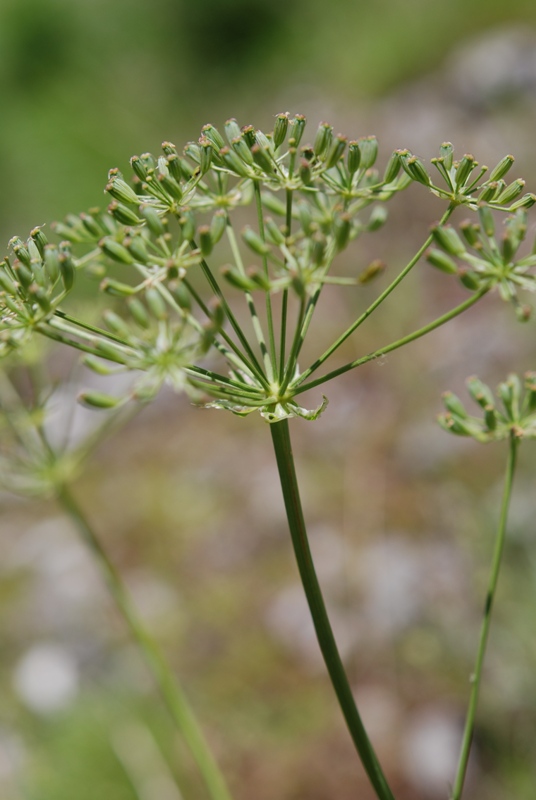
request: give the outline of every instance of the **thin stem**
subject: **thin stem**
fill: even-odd
[[[457,774],[450,800],[460,800],[462,793],[468,764],[475,723],[475,719],[481,682],[483,665],[490,627],[492,610],[495,597],[505,540],[507,519],[511,496],[516,464],[518,439],[511,431],[509,453],[505,475],[501,508],[485,604],[474,671],[471,677],[471,691],[467,713]]]
[[[267,375],[268,381],[273,381],[274,375],[272,361],[266,345],[264,334],[252,294],[245,289],[244,292],[254,331],[263,359]],[[229,217],[227,220],[226,231],[233,256],[237,268],[244,277],[246,274],[243,262],[235,235]]]
[[[274,330],[273,315],[270,291],[266,291],[266,315],[268,330],[268,335],[269,347],[273,378],[277,375],[277,366],[275,336]],[[265,245],[266,241],[260,187],[259,181],[254,181],[254,189],[257,214],[257,218],[260,236]],[[263,254],[263,269],[265,278],[269,281],[269,272],[267,255]]]
[[[413,268],[419,260],[432,241],[431,234],[400,273],[391,283],[361,315],[349,327],[301,376],[301,381],[305,380],[325,362],[355,331],[393,291]],[[450,205],[440,220],[439,225],[443,225],[451,215],[455,206]]]
[[[388,784],[358,712],[345,670],[339,654],[317,577],[309,545],[296,476],[289,432],[288,419],[270,425],[275,453],[291,537],[302,582],[309,606],[321,651],[334,689],[349,730],[360,759],[379,800],[395,800]]]
[[[144,655],[170,714],[188,745],[202,775],[212,800],[231,800],[231,796],[227,788],[224,780],[185,696],[176,678],[173,674],[159,648],[143,626],[139,618],[120,576],[97,537],[80,507],[65,484],[59,488],[58,497],[61,504],[75,524],[80,534],[90,549],[107,583],[114,600],[131,633]]]
[[[446,323],[465,311],[473,305],[489,290],[485,289],[473,294],[469,299],[445,314],[414,332],[390,344],[356,360],[346,364],[321,377],[304,384],[299,385],[297,389],[292,393],[296,395],[316,386],[324,383],[335,377],[395,350],[423,336]],[[300,380],[304,379],[302,374]]]

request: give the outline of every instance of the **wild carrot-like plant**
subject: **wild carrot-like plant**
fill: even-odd
[[[443,144],[430,169],[407,150],[394,151],[381,171],[376,168],[378,145],[374,136],[349,141],[322,122],[311,143],[304,144],[306,118],[280,113],[270,134],[228,120],[224,138],[214,126],[206,125],[198,142],[187,144],[182,154],[167,141],[159,157],[147,153],[130,159],[134,175],[130,182],[116,169],[110,171],[106,190],[112,201],[105,211],[93,209],[53,226],[59,244],[49,243],[43,228],[35,228],[27,240],[11,239],[11,254],[0,266],[0,353],[10,356],[37,334],[83,352],[85,366],[103,376],[128,372],[132,379],[127,393],[84,391],[79,398],[87,407],[120,411],[133,401],[148,403],[164,384],[189,395],[195,403],[245,416],[258,412],[269,425],[296,560],[326,667],[360,760],[379,800],[395,799],[359,714],[331,627],[310,550],[291,447],[289,419],[315,420],[327,406],[326,396],[311,410],[302,405],[300,395],[368,362],[403,347],[454,319],[494,291],[511,304],[520,320],[527,320],[531,309],[519,300],[518,292],[535,289],[536,254],[519,254],[527,229],[527,211],[536,201],[536,195],[523,193],[523,180],[505,181],[514,159],[508,154],[490,171],[468,154],[456,161],[451,144]],[[304,344],[325,287],[332,284],[350,292],[374,279],[384,268],[378,260],[343,274],[336,273],[339,256],[357,237],[380,230],[386,221],[386,204],[415,182],[445,202],[443,217],[424,237],[420,249],[347,328],[304,368]],[[167,704],[191,748],[214,800],[230,797],[180,689],[154,643],[140,625],[118,575],[70,491],[70,468],[59,468],[74,457],[54,451],[40,422],[20,410],[5,381],[1,404],[15,434],[18,464],[11,457],[9,469],[47,476],[48,482],[96,556],[122,613],[148,659]],[[488,388],[473,378],[468,388],[484,411],[484,422],[469,416],[454,394],[444,395],[448,412],[440,421],[446,429],[484,441],[507,438],[510,446],[503,505],[458,774],[452,797],[459,800],[468,759],[489,622],[503,544],[518,440],[534,435],[536,387],[530,374],[523,402],[518,378],[511,378],[498,389],[504,408],[499,412]],[[469,292],[465,300],[424,325],[349,362],[329,368],[330,359],[422,260],[457,278]],[[72,312],[68,298],[81,271],[100,278],[99,319]],[[254,223],[237,232],[235,221],[245,207],[253,207]],[[507,215],[499,236],[496,231],[497,216]],[[457,230],[449,219],[463,213]],[[247,323],[237,302],[245,303]]]

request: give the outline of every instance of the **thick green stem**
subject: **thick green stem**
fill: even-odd
[[[460,800],[463,789],[469,758],[475,723],[475,719],[481,682],[483,665],[490,627],[492,610],[495,597],[505,540],[507,519],[511,496],[516,463],[518,440],[513,431],[510,437],[510,444],[509,455],[506,470],[500,516],[494,550],[491,570],[485,602],[483,619],[481,627],[475,667],[471,679],[472,685],[461,748],[460,758],[455,781],[450,800]]]
[[[295,470],[289,432],[288,419],[270,425],[276,458],[291,537],[300,574],[312,617],[318,641],[330,678],[356,749],[366,772],[379,800],[395,800],[393,795],[371,744],[356,706],[346,673],[339,654],[317,577],[308,541]]]
[[[212,800],[232,800],[222,775],[183,692],[159,648],[143,626],[119,574],[93,531],[80,507],[67,487],[61,486],[58,493],[60,503],[71,518],[95,559],[117,606],[131,634],[144,655],[170,714],[185,740],[202,775]]]

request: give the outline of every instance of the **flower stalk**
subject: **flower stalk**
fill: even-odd
[[[326,667],[349,731],[363,766],[379,800],[394,800],[394,796],[390,788],[366,731],[357,707],[336,643],[317,576],[309,544],[296,475],[289,430],[288,419],[271,424],[270,428],[288,522],[294,551],[302,583],[313,621],[318,641]]]

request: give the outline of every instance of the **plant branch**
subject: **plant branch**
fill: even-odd
[[[441,326],[454,318],[472,306],[485,295],[489,289],[484,289],[472,295],[470,298],[435,320],[410,334],[394,342],[345,365],[321,377],[298,386],[294,393],[296,395],[316,386],[324,383],[348,371],[395,350],[423,336]]]

